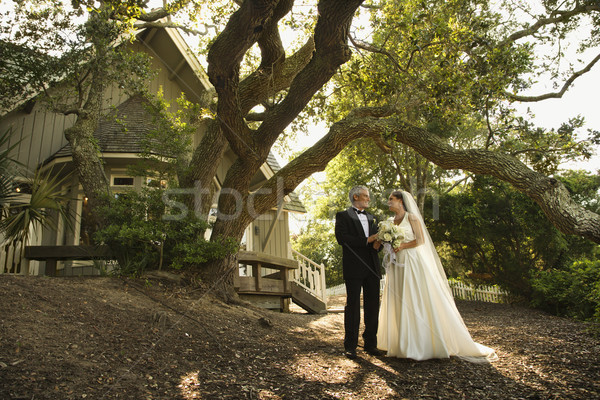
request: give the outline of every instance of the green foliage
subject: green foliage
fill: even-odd
[[[58,217],[67,222],[71,220],[67,209],[69,198],[63,193],[62,186],[71,178],[70,174],[64,175],[49,169],[45,171],[38,170],[33,177],[27,179],[21,186],[29,189],[23,193],[30,192],[28,196],[24,195],[13,198],[7,214],[0,222],[0,230],[10,241],[27,243],[31,229],[36,229],[40,226],[56,229],[57,218],[53,213],[57,213]]]
[[[369,43],[364,49],[360,47],[349,62],[343,65],[331,84],[315,97],[307,114],[318,120],[334,122],[354,108],[387,105],[395,107],[399,119],[447,139],[457,148],[480,147],[513,155],[537,171],[547,174],[555,173],[561,162],[590,157],[591,140],[578,140],[584,121],[577,115],[555,129],[541,128],[518,116],[507,101],[507,93],[515,93],[528,89],[532,83],[528,76],[542,74],[555,69],[550,62],[561,59],[562,45],[559,38],[577,26],[574,21],[540,28],[535,40],[505,40],[531,22],[532,13],[514,2],[491,3],[485,0],[402,0],[386,0],[371,9],[371,25],[366,36]],[[547,57],[535,52],[534,46],[552,44],[559,50]],[[572,1],[561,3],[561,8],[567,9],[574,6]]]
[[[541,271],[537,271],[533,274],[531,281],[533,290],[531,304],[536,307],[546,310],[555,314],[585,320],[594,320],[600,323],[600,260],[585,260],[575,262],[564,269],[552,269]]]
[[[591,242],[582,238],[563,234],[556,229],[545,217],[539,206],[524,195],[506,184],[489,177],[476,177],[473,184],[460,193],[453,193],[440,196],[439,220],[428,220],[429,229],[435,243],[440,246],[440,255],[446,268],[453,275],[467,275],[485,277],[513,292],[528,297],[531,293],[530,275],[535,271],[564,267],[576,260],[591,256],[597,247]],[[432,208],[427,206],[426,211]]]
[[[535,126],[530,122],[521,117],[516,117],[509,114],[501,116],[500,123],[511,128],[502,131],[498,130],[491,143],[496,144],[500,150],[520,158],[534,170],[547,175],[557,173],[560,163],[582,159],[589,159],[592,154],[592,143],[588,140],[578,140],[579,129],[583,127],[585,122],[582,117],[571,118],[557,129],[547,129]]]
[[[175,111],[171,111],[172,105],[164,99],[162,89],[156,95],[151,97],[145,106],[149,114],[153,116],[152,124],[154,128],[145,135],[140,142],[141,149],[140,158],[137,163],[129,166],[128,171],[131,176],[143,176],[153,179],[156,183],[165,180],[171,185],[178,184],[177,177],[184,169],[188,167],[191,156],[192,142],[193,135],[197,132],[199,122],[203,112],[199,104],[189,102],[183,93],[177,100],[178,106]]]
[[[229,240],[208,242],[203,238],[209,223],[190,215],[183,219],[163,218],[171,213],[162,200],[163,190],[147,188],[139,192],[132,191],[120,194],[99,212],[104,220],[104,228],[95,233],[95,242],[108,244],[119,263],[120,272],[126,274],[139,274],[148,269],[162,269],[163,265],[172,268],[193,268],[207,261],[224,257],[237,251],[237,245]]]
[[[600,213],[600,196],[597,194],[600,187],[600,174],[591,174],[585,171],[568,170],[562,172],[561,175],[555,177],[565,185],[574,201],[583,206],[588,210],[596,213]]]
[[[75,1],[70,4],[57,0],[23,0],[15,3],[15,10],[0,17],[0,50],[3,55],[0,65],[2,69],[0,91],[0,109],[9,109],[15,104],[41,93],[50,107],[60,112],[72,112],[79,109],[98,89],[114,84],[131,93],[136,93],[144,90],[151,74],[147,55],[142,52],[129,51],[118,45],[133,37],[133,24],[145,2],[101,2]]]
[[[310,221],[298,236],[292,238],[292,246],[294,249],[318,264],[324,264],[325,270],[326,282],[327,286],[334,286],[343,282],[342,271],[342,248],[337,244],[331,221]]]
[[[203,235],[207,227],[207,223],[195,217],[189,216],[183,220],[173,221],[169,221],[170,235],[167,237],[166,244],[168,251],[166,252],[167,258],[171,260],[171,267],[176,269],[189,268],[196,268],[200,265],[209,261],[219,259],[223,259],[228,256],[235,253],[239,250],[239,244],[231,238],[219,238],[209,241],[204,239]]]

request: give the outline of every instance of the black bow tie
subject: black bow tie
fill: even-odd
[[[365,214],[366,216],[366,211],[362,210],[354,209],[355,210],[357,214]]]

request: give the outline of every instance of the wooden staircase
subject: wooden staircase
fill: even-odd
[[[327,312],[327,304],[305,289],[304,287],[293,281],[291,282],[292,296],[292,301],[299,306],[305,310],[310,313],[316,314],[325,313]]]
[[[296,251],[292,250],[293,259],[277,257],[258,252],[242,251],[238,253],[239,264],[251,267],[250,275],[234,275],[234,285],[240,297],[260,307],[289,311],[289,299],[309,313],[327,313],[327,298],[325,282],[325,273],[324,266],[315,263]]]
[[[294,259],[298,261],[299,268],[292,270],[294,276],[290,283],[292,294],[292,301],[299,306],[308,312],[317,314],[327,312],[327,299],[325,279],[325,271],[324,266],[315,263],[300,253],[292,249],[292,255]]]

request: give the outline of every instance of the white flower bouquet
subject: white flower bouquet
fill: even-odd
[[[378,227],[379,229],[378,234],[378,238],[385,243],[389,243],[392,248],[396,248],[400,246],[406,235],[405,229],[398,225],[394,224],[392,220],[386,220],[379,222]]]

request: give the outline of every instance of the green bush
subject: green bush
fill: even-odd
[[[591,261],[586,260],[574,262],[568,269],[551,269],[543,271],[539,271],[532,276],[531,282],[533,291],[532,296],[532,305],[558,315],[566,316],[584,320],[594,320],[600,323],[600,260]]]
[[[166,222],[169,233],[165,241],[165,257],[171,268],[181,269],[184,268],[192,268],[209,261],[223,258],[236,252],[239,250],[239,246],[235,240],[231,239],[226,239],[214,241],[208,241],[204,239],[204,233],[207,227],[207,223],[195,217],[189,217],[183,220]]]
[[[204,262],[224,257],[237,251],[237,245],[232,239],[213,242],[204,239],[204,233],[209,226],[208,222],[199,219],[192,214],[183,219],[171,220],[162,218],[170,213],[162,200],[163,190],[147,188],[139,192],[132,191],[120,194],[99,211],[103,221],[103,228],[94,234],[94,242],[108,244],[119,264],[119,272],[125,274],[140,274],[149,269],[160,269],[164,267],[180,269],[196,267]]]
[[[326,286],[329,287],[343,283],[342,270],[342,247],[337,244],[333,229],[333,224],[328,221],[316,221],[314,220],[309,222],[299,235],[292,237],[292,248],[318,264],[323,264],[325,268]]]
[[[585,259],[598,259],[595,255],[598,245],[580,236],[564,234],[551,224],[539,206],[529,198],[506,183],[489,176],[475,176],[472,184],[460,191],[443,194],[439,197],[439,218],[435,219],[429,211],[435,209],[428,198],[425,209],[426,224],[434,242],[440,251],[440,256],[448,274],[454,277],[490,276],[489,281],[499,285],[514,294],[531,299],[532,293],[530,278],[535,271],[555,269],[567,270],[574,261]],[[582,194],[574,194],[583,205],[592,207],[597,203],[598,181],[591,175],[570,175],[563,179],[575,189],[583,191],[582,186],[593,188]]]

